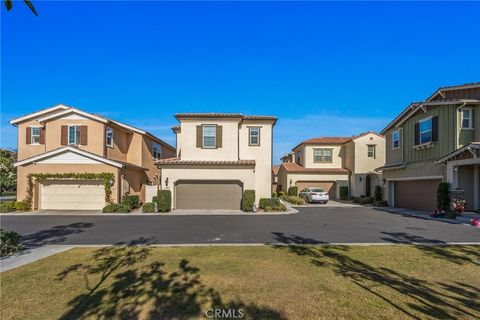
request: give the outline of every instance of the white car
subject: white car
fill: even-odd
[[[300,197],[305,200],[305,202],[309,203],[314,202],[327,203],[329,200],[329,196],[327,192],[323,189],[319,188],[305,188],[299,193],[299,197]]]

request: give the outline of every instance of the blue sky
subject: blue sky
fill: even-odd
[[[393,3],[371,2],[307,2],[299,3],[277,2],[210,2],[206,3],[150,2],[45,2],[35,1],[39,17],[35,17],[22,2],[15,2],[11,13],[1,9],[1,147],[16,148],[16,130],[7,123],[11,118],[59,103],[71,105],[143,128],[174,144],[174,135],[169,128],[177,123],[172,114],[179,112],[234,112],[275,115],[279,118],[275,131],[274,146],[275,161],[301,140],[321,136],[350,135],[369,130],[380,130],[410,102],[424,99],[440,86],[480,81],[480,3],[416,2]]]

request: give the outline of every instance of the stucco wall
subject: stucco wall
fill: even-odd
[[[304,160],[306,168],[342,168],[342,159],[345,155],[345,148],[341,145],[306,145],[305,148],[305,160]],[[330,163],[320,162],[322,163],[314,163],[314,156],[313,149],[332,149],[332,162]]]
[[[403,148],[404,144],[403,139],[403,130],[400,128],[395,128],[387,131],[385,135],[385,156],[386,154],[385,160],[386,164],[395,164],[402,163],[403,161]],[[400,139],[399,140],[399,148],[393,148],[393,132],[397,131],[398,129]]]
[[[119,129],[115,127],[111,127],[113,130],[113,140],[114,144],[113,147],[107,146],[105,147],[107,156],[107,158],[127,162],[127,155],[131,142],[132,138],[131,134]]]
[[[371,172],[385,164],[385,138],[382,137],[375,134],[368,134],[366,135],[354,140],[355,150],[354,155],[355,163],[354,168],[355,168],[354,172],[357,174]],[[375,145],[375,158],[368,158],[368,145]],[[349,154],[347,158],[351,157]]]

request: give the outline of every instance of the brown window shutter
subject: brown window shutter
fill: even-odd
[[[86,126],[80,126],[80,144],[83,145],[87,145],[88,141],[88,127]]]
[[[40,130],[40,136],[39,141],[40,139],[39,143],[41,144],[45,144],[45,129],[43,126]]]
[[[67,145],[68,143],[68,126],[63,126],[62,124],[61,129],[61,145]]]
[[[436,116],[432,118],[432,142],[436,142],[438,139],[438,116]]]
[[[216,129],[216,147],[218,148],[222,148],[222,126],[217,126]]]
[[[420,123],[416,122],[418,123],[415,123],[415,127],[414,140],[415,138],[414,142],[414,145],[419,145],[420,143]]]
[[[26,130],[26,144],[31,144],[31,127],[27,127]]]
[[[203,144],[203,128],[200,124],[199,126],[196,126],[196,147],[198,148],[202,148]]]

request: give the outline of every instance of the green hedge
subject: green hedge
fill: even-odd
[[[129,206],[124,204],[110,204],[106,206],[102,209],[103,214],[104,213],[127,213],[131,210]]]
[[[0,213],[7,213],[16,211],[15,201],[6,201],[0,203]]]
[[[255,203],[255,190],[246,190],[243,192],[242,205],[242,210],[245,211],[249,212],[253,211],[253,207]]]
[[[372,197],[356,197],[358,198],[353,198],[353,202],[355,203],[362,204],[373,204],[374,202],[374,198]]]
[[[283,191],[278,191],[278,197],[285,196],[285,192]]]
[[[340,186],[339,189],[340,194],[340,198],[343,199],[348,198],[349,193],[349,189],[348,186]]]
[[[290,186],[292,187],[289,187],[288,191],[288,195],[291,196],[297,196],[298,194],[298,187],[294,186]]]
[[[22,246],[20,240],[20,236],[18,233],[11,231],[6,231],[2,229],[0,229],[0,256],[5,256],[19,251],[22,250]]]
[[[131,209],[135,209],[140,207],[140,203],[139,196],[137,195],[126,195],[122,197],[122,202],[121,200],[122,205],[126,205],[127,206]]]
[[[259,208],[264,209],[267,207],[272,207],[277,205],[281,203],[280,202],[279,198],[273,197],[275,198],[261,198],[259,201]]]
[[[439,184],[437,191],[437,208],[446,212],[450,211],[451,209],[450,188],[450,184],[446,182],[443,182]]]
[[[159,212],[169,212],[171,209],[171,201],[172,203],[171,196],[171,191],[169,190],[158,190],[157,195],[158,196],[154,197],[157,204],[157,208]]]
[[[305,203],[305,201],[301,198],[297,196],[285,196],[287,195],[283,196],[282,195],[281,199],[295,205],[304,205]]]
[[[381,186],[377,185],[374,188],[374,200],[380,202],[378,201],[382,201],[383,197],[383,191]]]
[[[22,200],[24,201],[19,201],[15,202],[15,206],[17,211],[30,211],[31,209],[31,202],[30,202],[26,200]]]
[[[287,208],[284,204],[280,203],[278,205],[272,206],[266,206],[264,209],[265,212],[269,212],[286,211],[287,209]]]
[[[154,202],[148,202],[144,204],[142,208],[142,212],[147,213],[152,213],[156,212],[156,207]]]

